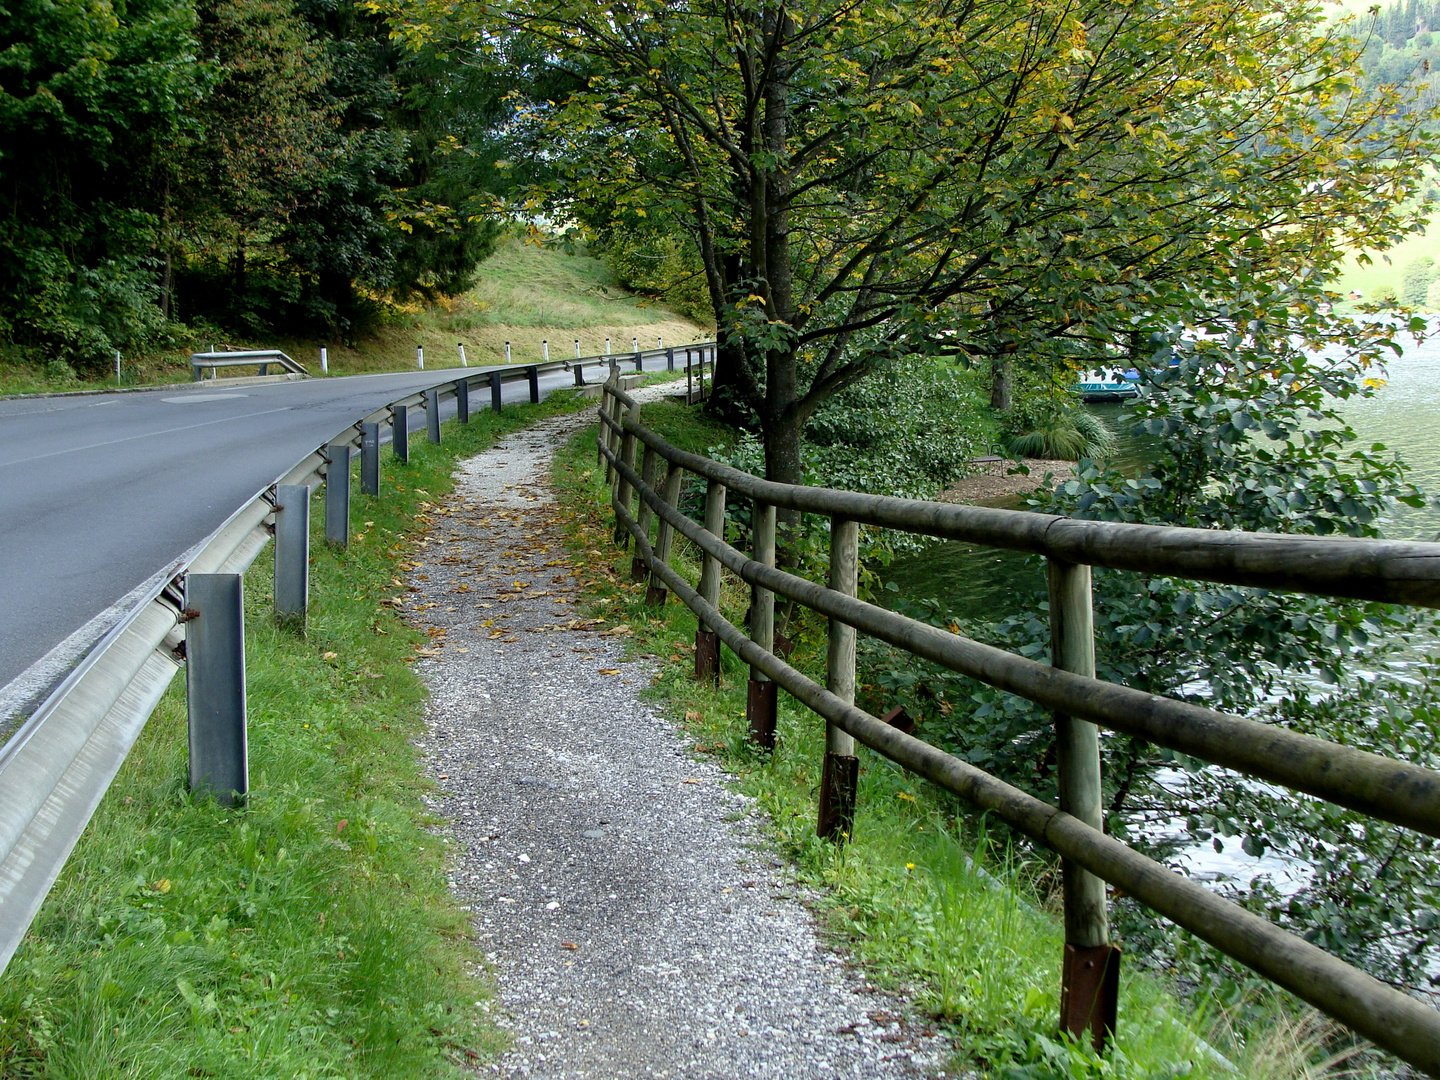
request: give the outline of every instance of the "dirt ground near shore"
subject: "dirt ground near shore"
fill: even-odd
[[[1017,463],[1008,459],[984,463],[977,474],[963,479],[950,486],[937,497],[939,501],[955,503],[980,504],[1012,499],[1045,486],[1053,486],[1073,478],[1073,462],[1061,460],[1027,458],[1022,462],[1029,470],[1028,475],[1017,471]]]

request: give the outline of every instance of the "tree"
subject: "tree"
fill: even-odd
[[[854,0],[708,0],[678,8],[645,0],[617,5],[593,0],[513,0],[458,15],[418,2],[403,12],[410,33],[424,39],[435,20],[470,18],[474,41],[494,50],[528,49],[583,86],[573,92],[519,103],[515,123],[529,126],[535,151],[561,163],[562,175],[530,198],[557,220],[594,202],[674,222],[698,248],[723,341],[716,386],[759,414],[770,478],[799,482],[803,423],[826,399],[891,357],[929,350],[986,354],[998,325],[1020,327],[1032,343],[1071,335],[1102,347],[1139,324],[1164,322],[1175,292],[1224,300],[1237,273],[1311,281],[1333,266],[1340,243],[1380,244],[1410,227],[1393,200],[1411,190],[1425,142],[1410,125],[1389,121],[1394,94],[1365,99],[1355,91],[1354,47],[1309,7],[1249,0],[1152,5],[962,0],[916,0],[897,6]]]
[[[50,357],[80,365],[108,363],[111,348],[153,344],[160,331],[153,275],[161,218],[156,181],[189,130],[187,111],[207,90],[209,72],[193,58],[193,11],[183,3],[39,3],[22,0],[0,11],[0,212],[0,337],[45,351]]]

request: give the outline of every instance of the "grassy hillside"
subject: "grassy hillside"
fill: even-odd
[[[674,346],[705,339],[712,331],[620,288],[600,259],[533,246],[512,238],[481,266],[477,285],[467,293],[430,306],[417,304],[392,307],[380,324],[358,340],[323,340],[318,337],[211,337],[187,342],[170,354],[123,359],[124,384],[147,385],[189,381],[189,352],[221,344],[245,349],[280,348],[318,375],[320,346],[328,347],[331,375],[411,369],[416,365],[416,346],[424,347],[427,369],[458,367],[458,344],[464,343],[470,365],[504,363],[507,340],[515,363],[541,358],[543,340],[549,340],[551,358],[573,357],[576,339],[584,356],[604,352],[607,337],[615,351],[628,351],[634,338],[644,347],[654,347],[658,338]],[[76,379],[56,366],[20,364],[0,359],[0,394],[99,388],[113,384],[113,379]]]

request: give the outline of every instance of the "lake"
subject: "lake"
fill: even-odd
[[[1440,497],[1440,338],[1440,333],[1418,344],[1407,337],[1404,354],[1387,365],[1388,381],[1372,398],[1348,403],[1343,411],[1365,447],[1378,441],[1393,450],[1411,467],[1411,480],[1433,497]],[[883,580],[893,582],[905,596],[938,599],[963,617],[996,618],[1017,612],[1043,585],[1043,572],[1022,553],[990,550],[956,542],[942,542],[900,559],[880,571]],[[1386,538],[1435,540],[1440,532],[1440,509],[1433,505],[1420,509],[1399,506],[1381,526]],[[1128,434],[1124,404],[1088,406],[1120,436],[1119,461],[1141,464],[1146,456],[1145,439]]]

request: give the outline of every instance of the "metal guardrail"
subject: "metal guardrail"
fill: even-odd
[[[280,350],[192,352],[191,357],[193,377],[195,381],[203,380],[203,370],[210,370],[213,378],[218,376],[218,369],[224,367],[247,366],[258,366],[260,376],[268,375],[270,365],[278,365],[290,373],[308,377],[308,370]]]
[[[1429,1075],[1440,1077],[1440,1013],[1103,834],[1098,728],[1119,731],[1439,837],[1440,772],[1095,679],[1090,579],[1092,566],[1308,593],[1440,608],[1440,544],[1284,536],[1081,521],[1019,511],[956,506],[772,483],[674,447],[641,424],[637,403],[612,379],[602,397],[597,451],[607,467],[618,543],[635,541],[635,577],[650,580],[649,600],[662,605],[671,590],[697,615],[696,676],[717,678],[720,641],[751,666],[746,710],[753,741],[773,747],[778,685],[827,721],[827,747],[821,775],[818,832],[843,841],[855,817],[857,741],[995,815],[1062,856],[1065,941],[1060,1024],[1078,1038],[1088,1031],[1098,1049],[1114,1031],[1120,952],[1109,940],[1105,887],[1107,882]],[[1054,666],[1043,665],[863,602],[855,596],[860,523],[1042,554],[1048,561]],[[855,707],[856,632],[867,633],[938,664],[1053,709],[1057,732],[1058,808],[1045,803]],[[774,654],[773,603],[778,594],[829,617],[826,686],[819,685]],[[828,588],[775,566],[775,507],[826,515],[832,522]],[[753,553],[740,552],[723,539],[727,490],[753,499]],[[722,566],[752,588],[749,635],[728,620],[718,606]],[[676,532],[693,542],[702,554],[701,580],[694,586],[668,565]],[[703,526],[676,509],[686,472],[708,481]]]
[[[9,962],[64,863],[171,679],[181,669],[187,617],[185,582],[188,574],[240,574],[252,564],[275,530],[281,488],[296,485],[315,487],[325,478],[328,460],[360,448],[362,491],[377,492],[381,428],[391,428],[393,450],[402,458],[408,456],[410,409],[425,408],[429,438],[440,441],[440,404],[454,400],[459,420],[469,422],[469,390],[489,385],[491,409],[500,411],[504,383],[526,380],[531,403],[540,401],[539,373],[556,370],[575,370],[577,387],[584,385],[583,371],[598,365],[617,372],[620,360],[655,371],[663,360],[670,371],[688,353],[685,346],[633,354],[508,367],[468,373],[405,396],[355,422],[261,490],[206,539],[158,575],[152,588],[89,652],[0,749],[0,973]],[[349,501],[330,498],[336,486],[327,486],[327,505],[336,518],[327,520],[327,536],[342,543],[348,540]],[[714,344],[706,342],[688,346],[697,368],[703,355],[713,358]]]

